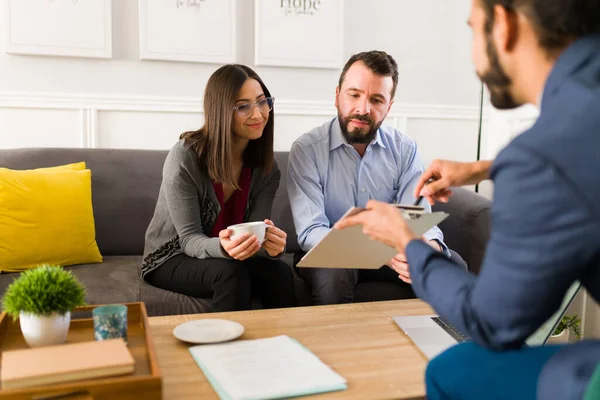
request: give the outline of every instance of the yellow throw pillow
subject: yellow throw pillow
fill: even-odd
[[[67,265],[102,262],[102,257],[96,244],[91,192],[91,172],[83,162],[56,167],[27,170],[12,170],[0,167],[0,272],[14,272],[36,267],[41,264]]]
[[[86,168],[86,163],[84,162],[77,162],[79,163],[75,163],[57,166],[41,168],[29,170],[24,170],[26,171],[47,172],[51,172],[63,170],[85,170]],[[24,172],[21,170],[17,171],[20,172]]]

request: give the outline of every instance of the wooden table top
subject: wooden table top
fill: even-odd
[[[188,320],[207,318],[223,318],[241,323],[246,329],[240,340],[270,337],[284,334],[296,339],[335,371],[348,380],[348,390],[314,396],[319,398],[370,399],[404,399],[425,398],[424,375],[427,360],[416,348],[405,334],[396,325],[390,317],[401,315],[420,315],[432,313],[431,307],[419,300],[399,300],[393,301],[293,308],[284,309],[155,317],[149,319],[159,364],[163,374],[163,399],[211,399],[218,398],[212,387],[187,350],[189,346],[176,339],[171,332],[177,325]]]

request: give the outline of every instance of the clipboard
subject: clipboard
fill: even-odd
[[[297,267],[310,268],[372,269],[379,269],[397,254],[397,249],[373,240],[362,232],[362,226],[353,226],[345,229],[333,229],[297,263]],[[409,205],[396,205],[410,227],[417,236],[421,236],[430,229],[444,220],[449,214],[442,212],[429,213],[424,211],[423,207]],[[359,207],[352,207],[339,220],[366,210]]]

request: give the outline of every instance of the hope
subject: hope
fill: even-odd
[[[318,11],[320,8],[321,0],[281,0],[281,7],[293,8],[297,9],[302,8],[303,11],[307,11],[312,10]]]

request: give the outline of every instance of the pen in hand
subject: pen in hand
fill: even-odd
[[[413,205],[415,206],[419,206],[420,202],[423,200],[423,196],[419,196],[416,201],[415,201]]]
[[[424,197],[425,196],[420,195],[417,199],[414,204],[414,206],[419,206]],[[425,186],[430,183],[433,182],[433,179],[429,179],[424,185]]]

